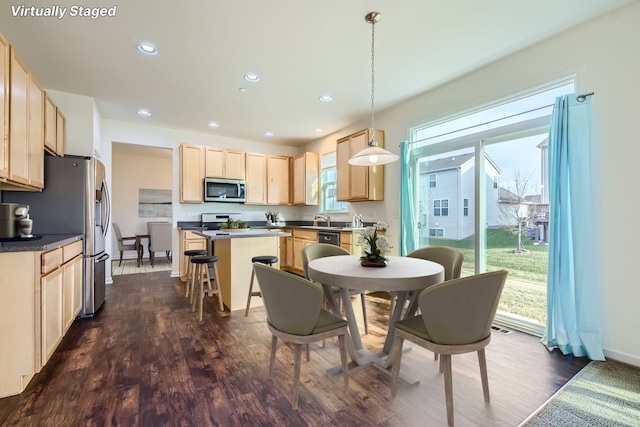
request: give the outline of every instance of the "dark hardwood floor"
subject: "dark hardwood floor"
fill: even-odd
[[[421,381],[412,387],[401,382],[396,399],[390,399],[390,376],[371,366],[351,374],[349,395],[344,394],[341,377],[328,377],[325,370],[340,363],[336,341],[313,345],[309,364],[303,358],[299,411],[292,411],[290,403],[293,365],[292,348],[279,344],[274,380],[268,380],[270,338],[264,308],[253,308],[248,318],[242,312],[218,313],[213,300],[206,298],[204,321],[200,325],[184,296],[184,288],[180,280],[170,278],[167,271],[114,277],[114,284],[107,287],[107,302],[93,319],[77,319],[49,362],[21,395],[0,399],[0,426],[397,426],[446,426],[443,380],[431,353],[416,346],[402,357],[403,368]],[[534,336],[514,332],[507,334],[495,333],[487,351],[491,404],[484,404],[476,355],[453,356],[455,421],[457,426],[516,426],[585,365],[589,361],[562,356],[558,351],[549,352]],[[371,332],[363,338],[366,347],[374,350],[381,347],[388,317],[388,300],[369,296],[367,306]]]

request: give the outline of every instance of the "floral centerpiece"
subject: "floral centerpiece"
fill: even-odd
[[[387,260],[383,254],[389,252],[391,248],[388,238],[382,234],[378,234],[378,232],[386,230],[387,224],[382,221],[378,221],[375,225],[365,228],[364,232],[358,237],[357,244],[362,246],[363,250],[363,254],[361,257],[361,264],[364,266],[385,267]]]

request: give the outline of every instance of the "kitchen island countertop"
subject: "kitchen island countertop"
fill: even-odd
[[[83,238],[83,234],[49,234],[45,235],[35,236],[35,238],[27,239],[9,239],[0,239],[0,253],[9,252],[45,251],[59,247]]]
[[[263,229],[228,229],[224,230],[190,230],[195,234],[213,240],[218,240],[240,238],[269,237],[286,237],[291,236],[291,233],[279,231]]]

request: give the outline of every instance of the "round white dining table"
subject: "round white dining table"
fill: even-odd
[[[352,359],[358,365],[373,363],[386,369],[390,367],[391,363],[388,359],[394,339],[393,329],[395,322],[401,319],[406,301],[411,292],[416,299],[419,291],[444,280],[444,269],[442,265],[434,262],[417,258],[396,256],[387,256],[388,263],[386,267],[365,267],[360,264],[360,257],[353,255],[345,255],[320,258],[310,261],[308,265],[308,275],[311,280],[321,283],[327,292],[331,285],[339,288],[349,327],[350,335],[353,345],[349,346]],[[383,291],[396,293],[398,298],[394,311],[391,315],[388,331],[383,350],[375,355],[363,349],[362,341],[360,337],[356,317],[351,304],[350,290],[367,291]],[[332,309],[336,315],[341,315],[336,305],[332,303]]]

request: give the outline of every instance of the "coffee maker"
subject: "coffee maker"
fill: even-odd
[[[0,203],[0,238],[31,237],[32,222],[29,218],[29,206],[13,203]]]

